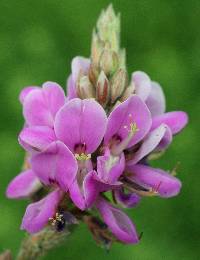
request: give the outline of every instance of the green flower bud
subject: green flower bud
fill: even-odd
[[[105,42],[109,42],[110,46],[111,46],[111,50],[118,52],[120,44],[120,17],[119,13],[117,16],[115,13],[112,5],[109,5],[109,6],[105,11],[103,10],[97,22],[97,31],[101,40]]]
[[[91,60],[93,65],[97,68],[98,66],[100,57],[102,52],[103,52],[104,47],[104,43],[99,37],[98,35],[94,30],[92,38],[91,55]]]
[[[106,49],[102,52],[102,53],[100,57],[99,64],[100,69],[104,71],[104,73],[108,76],[112,75],[117,69],[119,65],[119,62],[118,57],[116,52]]]
[[[123,69],[119,69],[114,75],[111,82],[111,102],[114,103],[116,99],[120,97],[124,91],[127,85],[128,79],[127,72]]]

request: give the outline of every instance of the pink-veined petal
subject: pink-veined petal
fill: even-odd
[[[127,166],[127,171],[133,175],[129,174],[128,177],[129,180],[134,182],[143,187],[148,189],[152,189],[158,193],[160,197],[164,197],[166,198],[176,196],[179,192],[181,188],[181,183],[177,178],[166,172],[160,169],[150,167],[145,165],[139,164],[135,165],[133,165]]]

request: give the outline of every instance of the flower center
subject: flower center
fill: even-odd
[[[120,155],[123,151],[124,150],[125,150],[135,134],[139,131],[139,127],[138,129],[136,122],[133,121],[133,118],[131,114],[129,114],[129,117],[130,121],[129,125],[130,126],[124,125],[125,130],[126,128],[128,132],[127,138],[126,136],[119,144],[114,146],[112,149],[112,154],[118,156],[116,155]]]
[[[80,144],[75,145],[74,151],[75,153],[75,158],[79,161],[86,161],[90,159],[91,159],[91,154],[87,154],[86,151],[86,144],[84,143]]]
[[[135,135],[135,133],[139,131],[139,128],[138,128],[136,123],[133,121],[133,117],[132,114],[129,114],[130,124],[129,122],[129,130],[127,125],[124,126],[124,128],[128,130],[129,134],[133,135],[131,136]]]
[[[85,161],[91,159],[91,154],[87,154],[83,153],[79,154],[77,153],[76,152],[75,157],[78,161]]]

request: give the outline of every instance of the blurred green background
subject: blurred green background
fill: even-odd
[[[183,188],[181,193],[178,197],[168,200],[156,198],[145,198],[137,208],[128,211],[135,223],[139,233],[143,230],[144,234],[140,244],[136,246],[126,246],[119,244],[115,244],[109,253],[96,246],[84,224],[60,247],[50,252],[44,259],[54,259],[85,260],[89,259],[152,260],[200,259],[200,225],[199,188],[200,184],[199,136],[197,117],[200,113],[199,107],[200,97],[199,93],[200,75],[200,0],[124,0],[118,1],[112,0],[115,10],[121,11],[122,27],[122,46],[127,48],[127,61],[129,73],[135,70],[143,70],[149,74],[153,80],[159,81],[164,88],[167,99],[167,110],[184,110],[188,112],[190,117],[190,124],[180,135],[176,136],[170,148],[156,165],[168,170],[173,168],[177,161],[181,162],[178,177],[183,181]],[[18,94],[23,87],[29,85],[39,85],[48,80],[56,81],[65,88],[66,79],[70,72],[70,63],[72,58],[77,55],[89,56],[91,33],[101,9],[106,7],[110,1],[104,0],[95,1],[89,0],[80,1],[56,0],[0,0],[0,107],[1,111],[0,124],[0,167],[1,172],[0,187],[0,251],[9,248],[16,254],[17,250],[24,235],[19,229],[22,217],[28,201],[12,201],[5,198],[4,194],[7,184],[20,170],[24,154],[17,141],[17,136],[23,124],[22,110],[18,100]]]

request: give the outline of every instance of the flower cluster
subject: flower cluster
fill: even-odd
[[[181,111],[165,112],[165,99],[162,88],[158,83],[151,81],[148,75],[140,71],[134,72],[129,84],[124,66],[124,53],[116,43],[118,38],[118,30],[113,30],[118,24],[112,14],[102,13],[97,28],[98,33],[94,32],[91,58],[75,57],[72,62],[72,72],[68,79],[67,86],[67,97],[59,85],[53,82],[46,82],[41,87],[33,86],[23,89],[20,95],[25,123],[19,137],[19,142],[26,152],[24,170],[12,180],[7,189],[7,197],[12,198],[32,198],[33,202],[27,207],[21,227],[31,233],[36,233],[52,222],[60,231],[67,218],[71,217],[76,208],[87,222],[98,214],[106,225],[97,225],[101,231],[106,227],[116,239],[125,243],[137,243],[139,238],[134,225],[129,218],[118,206],[131,208],[136,206],[143,196],[159,196],[165,198],[177,195],[181,187],[181,182],[169,172],[153,168],[149,164],[149,160],[154,157],[159,157],[168,147],[172,141],[174,135],[181,131],[187,122],[187,114]],[[111,40],[106,38],[108,30],[112,30]],[[109,29],[103,25],[110,25]]]

